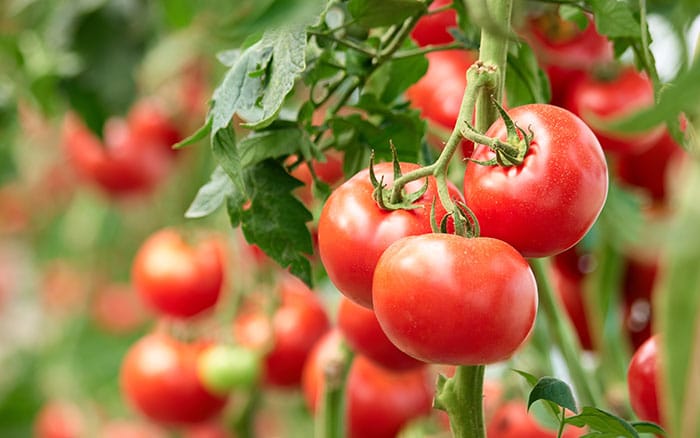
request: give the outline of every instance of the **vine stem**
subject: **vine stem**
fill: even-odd
[[[447,411],[453,436],[476,438],[485,436],[485,430],[483,418],[483,386],[485,366],[480,365],[476,366],[458,366],[453,377],[445,382],[435,400]]]
[[[530,260],[530,265],[537,281],[540,307],[548,323],[551,334],[564,359],[580,401],[582,405],[601,406],[601,391],[597,386],[589,384],[591,380],[581,365],[581,349],[580,344],[568,319],[556,301],[555,293],[548,276],[546,259],[540,258],[534,258]]]

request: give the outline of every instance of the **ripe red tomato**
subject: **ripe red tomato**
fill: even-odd
[[[372,308],[372,279],[377,261],[385,249],[392,243],[402,237],[409,235],[431,233],[430,218],[431,205],[437,196],[437,186],[434,177],[428,178],[428,189],[416,203],[420,207],[410,210],[382,210],[376,203],[372,196],[373,188],[369,178],[369,171],[365,169],[354,176],[335,190],[328,199],[322,210],[318,225],[318,241],[320,257],[330,279],[340,292],[353,301],[368,308]],[[393,168],[391,163],[375,164],[375,173],[378,180],[384,179],[384,184],[391,184],[393,180]],[[406,192],[413,193],[421,189],[426,180],[418,180],[405,185]],[[436,200],[435,213],[438,222],[447,213],[440,202]],[[417,169],[419,165],[408,163],[402,163],[401,168],[404,173]],[[461,195],[455,186],[450,185],[449,191],[452,199],[462,199]]]
[[[63,129],[63,142],[68,158],[80,176],[104,190],[107,194],[117,196],[147,192],[153,189],[165,176],[170,168],[171,160],[168,153],[159,148],[154,148],[148,143],[143,143],[124,120],[114,118],[107,121],[104,131],[104,145],[75,114],[70,113],[64,118]]]
[[[348,373],[346,388],[347,427],[351,438],[393,438],[408,421],[430,413],[433,394],[430,376],[425,367],[413,371],[394,372],[378,366],[361,355],[356,355]],[[337,357],[342,337],[338,331],[334,330],[322,338],[315,347],[304,368],[303,390],[309,409],[313,412],[318,408],[317,404],[321,399],[324,390],[325,380],[324,370],[331,359]]]
[[[501,406],[496,412],[487,426],[487,436],[490,438],[557,438],[557,431],[546,429],[537,423],[537,422],[532,416],[528,414],[525,402],[517,400],[518,401],[511,401]],[[578,438],[586,433],[584,429],[578,428],[571,426],[566,426],[562,438]]]
[[[457,28],[457,15],[455,9],[448,9],[444,11],[427,15],[420,18],[411,32],[411,36],[419,46],[423,46],[437,44],[444,44],[452,42],[454,39],[449,32],[449,28]],[[427,11],[433,11],[438,8],[451,4],[453,0],[434,0]]]
[[[76,405],[68,401],[56,400],[52,400],[47,403],[41,408],[34,421],[34,438],[79,438],[83,437],[86,431],[86,424],[84,415]]]
[[[662,425],[658,397],[658,380],[660,376],[658,360],[658,336],[652,336],[638,348],[631,360],[628,370],[628,388],[631,406],[634,411],[640,419],[653,422]]]
[[[512,167],[486,166],[471,162],[467,163],[464,180],[464,190],[466,202],[478,219],[482,236],[505,240],[527,257],[550,256],[564,251],[579,242],[597,219],[607,196],[608,180],[607,164],[599,143],[592,131],[575,115],[559,107],[543,104],[529,104],[508,111],[514,122],[525,129],[530,128],[535,134],[522,164]],[[505,140],[507,135],[504,121],[500,118],[486,132],[487,136]],[[473,159],[486,161],[494,157],[494,153],[485,145],[478,145],[473,154]]]
[[[343,296],[339,306],[337,320],[338,326],[348,343],[354,351],[363,355],[377,364],[391,370],[406,370],[421,367],[424,363],[415,359],[399,350],[387,337],[381,328],[373,311],[357,304]]]
[[[161,104],[154,99],[142,99],[134,104],[130,110],[127,117],[127,121],[135,137],[143,144],[149,144],[156,148],[161,148],[168,152],[173,153],[177,152],[171,147],[183,138],[174,122],[167,114]]]
[[[625,154],[640,153],[660,139],[664,131],[664,125],[658,125],[640,133],[626,133],[616,132],[599,125],[603,123],[623,118],[655,104],[653,86],[649,78],[643,73],[637,72],[631,65],[621,69],[617,75],[611,78],[601,78],[589,73],[571,85],[565,99],[564,106],[582,118],[591,128],[595,133],[604,149],[609,152]]]
[[[184,241],[180,234],[175,229],[163,229],[150,236],[139,249],[133,262],[132,280],[136,288],[144,300],[157,311],[166,315],[182,318],[191,317],[211,308],[216,304],[222,289],[224,270],[224,257],[221,244],[214,238],[203,240],[194,248]]]
[[[221,412],[227,402],[227,398],[212,394],[205,389],[197,375],[197,360],[200,353],[208,345],[202,342],[189,344],[180,342],[164,334],[153,333],[144,337],[131,347],[122,363],[120,379],[123,394],[137,410],[155,422],[166,424],[193,424],[209,420]]]
[[[626,185],[641,189],[650,198],[653,203],[662,205],[666,204],[669,191],[669,179],[673,175],[672,171],[679,166],[681,161],[688,156],[665,129],[663,136],[648,149],[640,153],[620,156],[617,162],[617,174],[620,180]]]
[[[466,238],[450,234],[429,234],[406,237],[392,244],[380,258],[374,275],[373,297],[375,314],[388,338],[402,351],[424,362],[460,365],[487,364],[507,359],[523,344],[534,325],[537,307],[537,284],[527,262],[517,251],[505,242],[488,238]]]
[[[271,317],[267,315],[263,307],[246,308],[234,321],[234,336],[241,345],[265,351],[264,362],[264,379],[266,384],[282,387],[292,387],[300,384],[303,366],[306,359],[317,340],[329,330],[330,323],[324,307],[315,294],[300,280],[290,275],[282,278],[279,291],[280,304]]]

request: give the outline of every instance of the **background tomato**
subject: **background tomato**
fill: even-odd
[[[503,239],[527,257],[539,257],[553,255],[564,251],[580,241],[596,220],[607,198],[608,179],[607,164],[599,143],[592,131],[575,115],[559,107],[543,104],[531,104],[512,109],[508,113],[515,123],[532,130],[534,136],[524,160],[520,165],[510,167],[486,166],[471,162],[467,164],[464,180],[464,191],[466,202],[478,219],[482,236]],[[506,130],[503,120],[499,119],[486,132],[487,136],[506,140]],[[473,154],[475,160],[487,161],[496,155],[487,146],[478,145]]]
[[[416,358],[427,362],[460,365],[487,364],[507,359],[523,344],[534,325],[537,307],[537,286],[529,265],[515,249],[502,241],[486,238],[466,238],[449,234],[429,234],[406,237],[392,244],[380,258],[375,273],[373,290],[374,310],[382,328],[389,338],[399,349]]]
[[[369,171],[365,169],[354,176],[335,190],[328,199],[320,215],[318,226],[319,252],[321,260],[331,281],[344,295],[358,304],[371,308],[372,304],[372,279],[377,261],[384,250],[393,242],[404,236],[429,233],[432,231],[430,223],[430,211],[433,201],[437,196],[437,187],[434,177],[428,177],[428,188],[421,198],[414,204],[420,207],[410,210],[382,210],[377,204],[372,195],[374,189],[369,178]],[[393,168],[391,163],[379,163],[374,168],[377,179],[389,185],[393,182]],[[413,193],[421,189],[426,180],[412,181],[404,187],[406,192]],[[435,214],[438,221],[447,213],[440,202],[435,203]],[[403,174],[416,169],[418,165],[407,163],[400,163]],[[460,199],[461,195],[454,185],[450,185],[450,194],[453,199]]]
[[[411,32],[411,36],[419,46],[423,46],[435,44],[445,44],[455,40],[449,32],[449,28],[457,28],[457,15],[455,10],[451,8],[441,12],[425,15],[420,18]],[[434,0],[427,11],[434,11],[434,10],[451,4],[452,0]]]
[[[222,289],[224,278],[224,264],[222,246],[215,238],[203,240],[194,248],[185,242],[179,233],[173,229],[163,229],[150,236],[139,249],[134,259],[132,271],[132,281],[142,298],[154,309],[163,314],[180,318],[191,317],[211,308],[216,304]]]
[[[207,343],[182,343],[164,334],[153,333],[144,337],[131,347],[123,361],[120,376],[121,387],[124,395],[137,410],[152,420],[164,424],[189,424],[198,423],[211,419],[222,411],[227,402],[227,398],[215,395],[207,391],[202,384],[197,374],[197,360]]]
[[[34,427],[34,434],[35,438],[79,438],[83,437],[86,431],[86,423],[84,415],[76,405],[70,402],[61,400],[51,400],[42,407],[35,418]]]
[[[658,359],[658,336],[652,336],[637,349],[631,360],[629,365],[627,379],[630,402],[635,413],[643,420],[650,421],[662,425],[659,403],[658,389],[660,374]]]
[[[527,408],[524,402],[518,400],[508,402],[498,409],[487,426],[487,434],[488,438],[557,438],[557,432],[553,430],[549,430],[541,426],[537,422],[532,416],[528,414]],[[577,438],[587,433],[582,429],[568,426],[564,428],[563,438]]]

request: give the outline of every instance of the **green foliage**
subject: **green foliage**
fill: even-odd
[[[505,94],[508,101],[508,107],[515,107],[529,103],[548,103],[551,98],[551,92],[548,79],[538,64],[533,51],[527,44],[512,44],[511,49],[508,55],[508,67],[505,82],[506,90]]]
[[[409,17],[418,13],[425,8],[425,3],[418,0],[385,0],[381,1],[365,0],[350,0],[348,3],[348,8],[354,20],[359,24],[366,27],[379,27],[391,25],[400,22]]]

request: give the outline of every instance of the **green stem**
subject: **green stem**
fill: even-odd
[[[453,377],[444,383],[436,396],[436,402],[447,411],[453,436],[457,438],[476,438],[485,436],[485,431],[483,413],[483,385],[485,366],[479,365],[477,366],[458,366]]]
[[[345,424],[345,385],[349,369],[353,359],[353,352],[345,345],[341,345],[340,350],[340,356],[333,363],[327,364],[327,369],[324,370],[324,375],[325,385],[324,385],[322,402],[319,408],[315,433],[315,438],[344,438],[346,429]]]
[[[413,49],[409,49],[398,51],[392,59],[396,60],[399,59],[403,59],[415,56],[422,55],[433,52],[440,51],[464,49],[466,44],[458,42],[454,42],[452,43],[436,45],[429,45]]]
[[[309,35],[313,35],[319,38],[324,38],[329,40],[335,43],[357,51],[370,57],[374,57],[376,55],[375,52],[366,47],[356,43],[350,40],[339,38],[333,35],[322,32],[311,30],[306,31]]]
[[[559,424],[557,436],[557,438],[561,438],[562,436],[565,425],[566,415],[566,409],[562,408],[561,411],[561,418]]]
[[[547,260],[540,258],[530,259],[530,265],[537,281],[540,307],[548,323],[551,334],[564,359],[580,400],[581,404],[591,406],[601,406],[601,399],[600,388],[596,385],[583,368],[581,362],[581,347],[578,339],[569,320],[562,310],[556,299],[555,294],[547,273]]]

